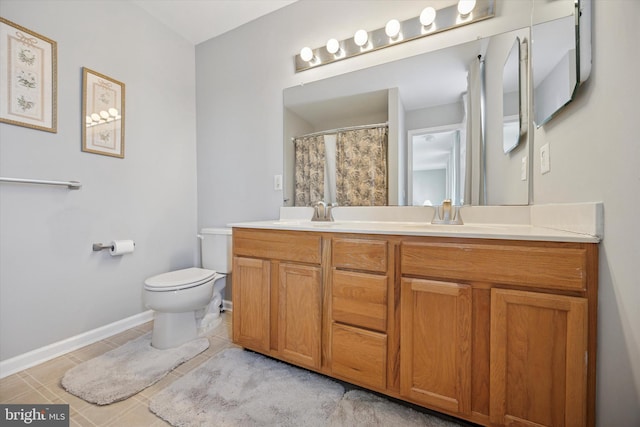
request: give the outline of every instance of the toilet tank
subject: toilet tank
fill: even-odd
[[[231,228],[205,228],[200,231],[202,266],[203,268],[213,270],[220,273],[230,273],[232,268],[232,232]]]

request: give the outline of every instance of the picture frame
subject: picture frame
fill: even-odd
[[[0,122],[49,132],[57,133],[57,43],[50,39],[6,19],[0,16],[0,86],[4,95],[0,99]]]
[[[125,84],[88,68],[83,67],[82,121],[82,151],[120,158],[124,158],[125,148]]]

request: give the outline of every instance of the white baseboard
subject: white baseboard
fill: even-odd
[[[0,379],[52,359],[77,349],[104,339],[131,328],[153,320],[153,311],[149,310],[95,329],[31,351],[0,362]]]
[[[222,307],[224,311],[228,311],[232,312],[233,310],[233,304],[231,301],[227,300],[223,300]]]

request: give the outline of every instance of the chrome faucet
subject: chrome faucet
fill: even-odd
[[[443,201],[442,206],[436,206],[435,209],[434,216],[432,220],[432,224],[443,224],[462,225],[463,223],[459,208],[459,206],[454,206],[449,198]]]
[[[326,202],[322,201],[317,201],[314,206],[314,213],[311,221],[334,221],[332,213],[332,208],[337,206],[337,204],[331,203],[327,204]]]

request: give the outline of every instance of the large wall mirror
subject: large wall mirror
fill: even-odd
[[[482,134],[467,129],[481,129],[482,92],[490,108],[484,118],[487,129],[498,129],[487,135],[503,135],[502,99],[503,87],[503,67],[516,37],[528,38],[528,28],[491,37],[306,84],[285,89],[284,94],[284,190],[285,206],[307,205],[319,199],[344,205],[436,205],[449,197],[456,204],[485,204],[492,192],[485,169],[493,156],[505,156],[501,146],[485,156],[484,146],[494,149],[493,144],[485,144]],[[334,181],[341,182],[331,169],[338,133],[358,129],[379,126],[386,128],[387,158],[387,178],[378,182],[388,186],[388,194],[383,204],[378,201],[335,199]],[[497,169],[490,176],[500,176],[499,180],[515,180],[509,195],[501,198],[503,204],[528,204],[528,185],[519,185],[521,158],[508,161],[518,163],[518,174],[513,174],[504,164],[493,162]],[[318,154],[296,155],[296,145],[302,145],[300,137],[322,138],[324,157],[320,163],[328,166],[318,172],[309,167],[309,157],[319,161]],[[320,189],[312,189],[309,197],[296,197],[296,184],[302,172],[321,184]],[[359,175],[355,177],[360,187],[371,185],[376,179]],[[526,150],[526,140],[520,150]]]

